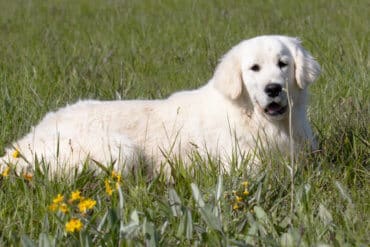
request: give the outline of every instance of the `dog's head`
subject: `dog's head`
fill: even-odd
[[[249,99],[255,109],[269,119],[278,120],[282,119],[287,115],[288,107],[288,93],[293,100],[297,99],[300,94],[305,94],[306,88],[310,83],[314,82],[320,73],[320,66],[306,50],[301,45],[299,39],[283,36],[261,36],[248,40],[244,41],[231,49],[222,59],[216,69],[213,79],[214,87],[231,100],[236,100],[242,97],[244,90],[248,95]]]

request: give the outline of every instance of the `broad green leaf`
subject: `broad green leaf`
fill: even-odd
[[[257,206],[255,206],[254,209],[254,211],[256,215],[257,219],[263,222],[267,222],[266,221],[268,218],[266,213],[261,207]]]
[[[135,209],[131,214],[130,216],[131,222],[138,224],[139,224],[139,218],[138,213]]]
[[[335,181],[335,185],[343,198],[347,201],[348,201],[348,203],[352,204],[352,200],[350,195],[349,194],[347,190],[339,181]]]
[[[176,235],[176,237],[181,238],[183,235],[185,230],[186,220],[186,215],[183,215],[180,219],[180,221]]]
[[[222,228],[220,219],[215,215],[212,213],[212,209],[209,207],[202,207],[204,208],[199,208],[199,211],[201,215],[203,220],[206,222],[207,226],[215,230],[217,230],[220,232],[222,232]]]
[[[100,222],[99,223],[98,228],[97,226],[97,231],[101,231],[103,226],[104,226],[105,222],[106,222],[109,211],[107,211],[104,215]]]
[[[256,242],[255,239],[259,238],[258,237],[258,224],[259,223],[255,222],[253,223],[252,223],[250,228],[249,229],[245,239],[246,244],[250,244],[249,245],[255,246]]]
[[[295,243],[293,235],[289,232],[288,232],[286,233],[285,233],[281,236],[280,241],[280,245],[283,247],[294,247],[295,245]]]
[[[22,246],[25,247],[36,247],[35,243],[26,235],[22,235],[21,240]]]
[[[145,240],[146,246],[153,247],[157,246],[156,239],[155,231],[155,227],[153,223],[149,221],[145,218],[144,220],[143,227],[143,232]]]
[[[50,241],[49,236],[45,233],[41,233],[39,237],[39,242],[38,246],[41,247],[48,247],[53,246]]]
[[[175,217],[181,216],[182,214],[181,205],[181,201],[177,193],[173,188],[169,189],[169,195],[168,195],[170,207],[173,215]]]
[[[88,247],[93,246],[93,245],[90,235],[84,232],[80,232],[80,245],[84,247]]]
[[[122,189],[120,185],[116,186],[118,187],[119,203],[119,214],[121,218],[122,216],[124,212],[123,213],[124,205],[124,198]]]
[[[126,225],[121,225],[120,228],[120,235],[123,236],[129,236],[131,235],[140,227],[139,218],[138,214],[136,210],[135,210],[131,213],[130,218],[130,222]]]
[[[186,238],[190,240],[191,238],[192,240],[193,228],[192,215],[190,210],[187,210],[186,214],[187,218],[186,223]]]
[[[203,208],[205,205],[205,203],[199,190],[199,189],[196,184],[192,183],[191,182],[191,187],[193,194],[193,196],[196,202],[200,208]]]
[[[221,175],[219,175],[217,184],[215,194],[215,199],[216,203],[219,202],[222,196],[223,190],[223,176]]]
[[[324,205],[320,204],[319,206],[319,210],[318,215],[325,225],[329,225],[333,222],[333,218],[330,212],[329,211]]]

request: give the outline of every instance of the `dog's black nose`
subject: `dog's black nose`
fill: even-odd
[[[275,83],[271,83],[266,86],[264,90],[266,94],[270,97],[275,97],[279,95],[279,94],[282,90],[282,86],[279,84]]]

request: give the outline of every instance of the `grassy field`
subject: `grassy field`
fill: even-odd
[[[324,70],[320,78],[311,88],[309,115],[322,150],[318,154],[297,159],[293,188],[285,160],[277,158],[266,159],[260,172],[253,176],[236,169],[221,177],[213,161],[195,157],[190,169],[185,170],[180,162],[174,162],[174,184],[169,187],[162,175],[149,182],[141,171],[124,178],[104,172],[97,176],[86,170],[72,180],[61,178],[50,179],[38,171],[31,177],[19,177],[11,172],[0,177],[0,246],[175,246],[370,246],[370,222],[369,131],[370,127],[369,38],[369,2],[365,0],[242,1],[148,0],[127,1],[109,0],[48,1],[0,0],[0,151],[13,140],[22,136],[47,112],[82,98],[107,99],[162,98],[177,90],[200,86],[210,78],[220,56],[241,40],[263,34],[282,34],[300,37],[309,51],[318,59]]]

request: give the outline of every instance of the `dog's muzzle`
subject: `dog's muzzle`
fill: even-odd
[[[270,116],[277,116],[282,115],[286,112],[288,107],[287,106],[283,106],[278,103],[274,102],[273,102],[269,104],[264,108],[264,113]]]

